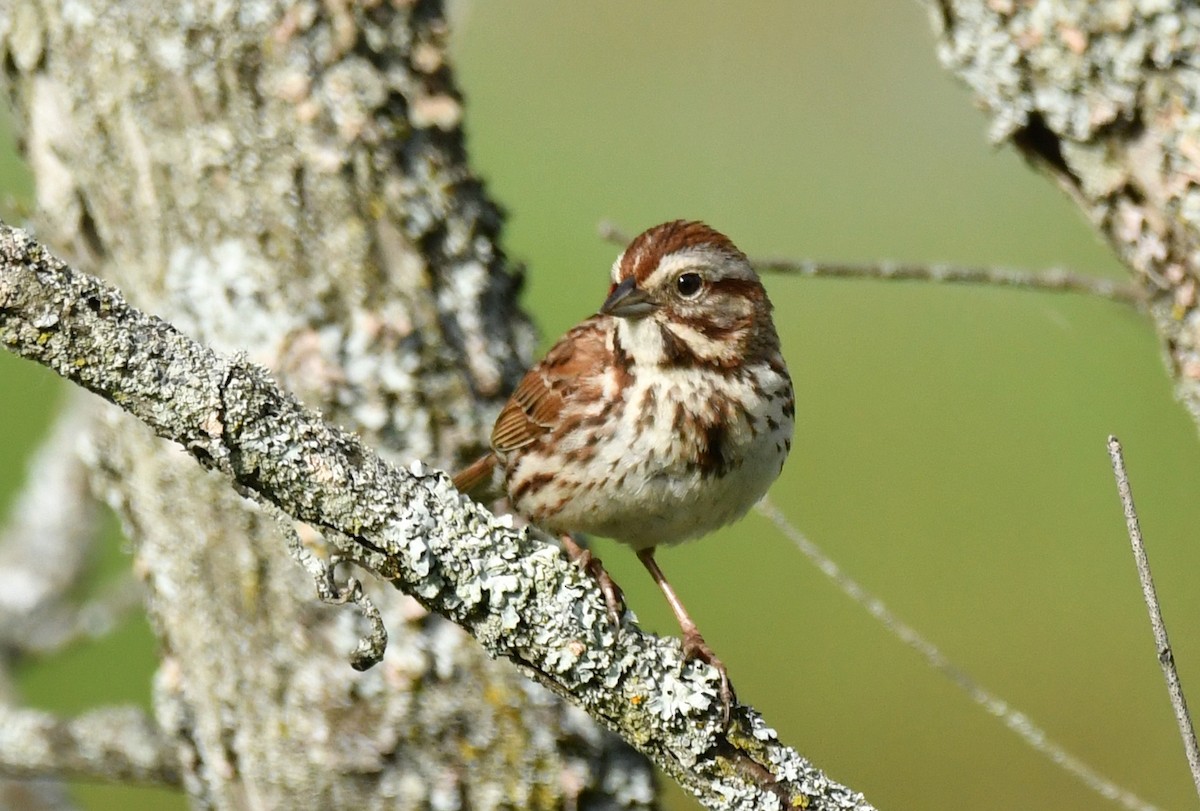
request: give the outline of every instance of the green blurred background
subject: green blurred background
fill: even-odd
[[[1174,400],[1148,320],[1110,302],[1020,291],[767,278],[797,392],[797,434],[792,457],[771,496],[796,524],[974,677],[1028,714],[1074,753],[1151,802],[1170,809],[1196,803],[1154,652],[1105,452],[1107,433],[1122,438],[1184,685],[1200,696],[1198,501],[1193,493],[1200,453],[1197,429]],[[615,249],[596,238],[596,223],[607,217],[631,231],[675,217],[705,218],[751,254],[862,261],[883,258],[1042,267],[1061,265],[1116,279],[1125,274],[1070,202],[1008,150],[993,150],[969,93],[939,67],[922,5],[890,2],[609,2],[592,4],[514,0],[455,4],[455,55],[468,100],[469,147],[492,192],[510,211],[507,249],[531,268],[525,301],[549,341],[600,305]],[[1029,749],[846,599],[762,518],[753,514],[739,526],[659,557],[715,650],[726,660],[741,698],[761,709],[787,742],[884,809],[1100,809],[1109,805]],[[26,668],[22,684],[32,702],[68,711],[111,700],[146,700],[155,656],[145,624],[133,620],[115,639]],[[0,484],[9,495],[62,390],[40,369],[0,356],[4,418],[0,423]],[[645,626],[676,634],[669,611],[631,552],[600,542],[600,552]],[[181,808],[166,792],[84,787],[77,792],[87,808]],[[26,189],[4,158],[4,189]],[[670,808],[696,807],[671,790]]]

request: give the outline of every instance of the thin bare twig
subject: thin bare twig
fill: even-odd
[[[1154,636],[1158,659],[1163,671],[1170,699],[1177,721],[1194,783],[1200,796],[1200,749],[1184,696],[1155,589],[1125,466],[1121,444],[1115,436],[1108,436],[1108,449],[1119,495],[1122,503],[1128,533]]]
[[[757,506],[758,511],[774,524],[807,558],[847,596],[861,606],[889,632],[918,653],[932,669],[938,672],[966,693],[972,701],[1000,720],[1025,743],[1102,797],[1134,811],[1155,811],[1156,807],[1105,777],[1054,740],[1025,714],[1009,705],[1005,700],[981,685],[947,658],[935,645],[898,617],[877,597],[846,573],[819,547],[790,522],[769,500],[765,499]]]
[[[1054,268],[1039,272],[1011,268],[966,266],[943,263],[926,264],[898,262],[887,260],[871,263],[819,262],[814,260],[750,257],[749,262],[758,272],[784,274],[811,278],[842,279],[867,279],[889,281],[917,281],[952,284],[976,284],[1048,292],[1072,293],[1098,297],[1140,309],[1145,302],[1139,289],[1130,283],[1098,278],[1063,269]],[[628,235],[610,222],[602,222],[599,227],[600,237],[615,244],[628,245]]]

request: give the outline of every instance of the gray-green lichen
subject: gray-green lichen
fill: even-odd
[[[999,0],[983,3],[945,1],[933,4],[933,18],[939,34],[938,56],[970,85],[992,118],[991,137],[1000,142],[1028,124],[1031,116],[1040,116],[1053,132],[1076,141],[1087,141],[1112,122],[1137,120],[1143,87],[1150,73],[1169,70],[1194,58],[1200,43],[1200,11],[1190,4],[1159,0],[1038,0],[1034,2]]]

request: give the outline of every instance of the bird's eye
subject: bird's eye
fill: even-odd
[[[676,287],[680,296],[686,299],[694,298],[700,292],[703,285],[702,277],[698,273],[692,272],[687,272],[678,276],[676,280]]]

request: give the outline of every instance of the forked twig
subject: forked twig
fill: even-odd
[[[758,272],[785,274],[812,278],[869,279],[888,281],[917,281],[954,284],[975,284],[1049,292],[1072,293],[1093,296],[1141,309],[1145,298],[1134,284],[1094,277],[1063,269],[1053,268],[1041,272],[999,267],[965,266],[946,263],[929,264],[882,261],[871,263],[824,262],[808,260],[750,257],[750,263]],[[625,232],[610,222],[602,222],[599,227],[600,236],[607,241],[622,245],[628,244],[629,238]]]
[[[1200,796],[1200,749],[1184,696],[1155,589],[1125,466],[1121,444],[1115,436],[1108,436],[1108,449],[1120,499],[1122,503],[1128,533],[1144,597],[1148,610],[1159,662],[1164,674],[1170,699],[1177,721],[1194,782]]]
[[[352,603],[357,607],[368,627],[368,633],[360,639],[349,657],[350,664],[356,670],[365,671],[382,661],[388,642],[388,634],[380,611],[365,591],[361,581],[349,576],[344,586],[337,584],[336,569],[342,559],[337,553],[322,557],[310,547],[320,535],[311,525],[295,521],[278,507],[271,507],[286,542],[288,553],[313,579],[319,600],[330,605],[342,605]],[[301,536],[301,531],[310,538],[308,544]]]
[[[1134,811],[1155,811],[1156,807],[1105,777],[1054,740],[1026,715],[980,684],[946,657],[939,648],[893,613],[884,602],[843,571],[837,563],[797,528],[769,500],[763,499],[756,509],[769,520],[827,577],[847,596],[861,606],[891,634],[916,651],[928,665],[966,693],[972,701],[1000,720],[1025,743],[1104,798]]]

